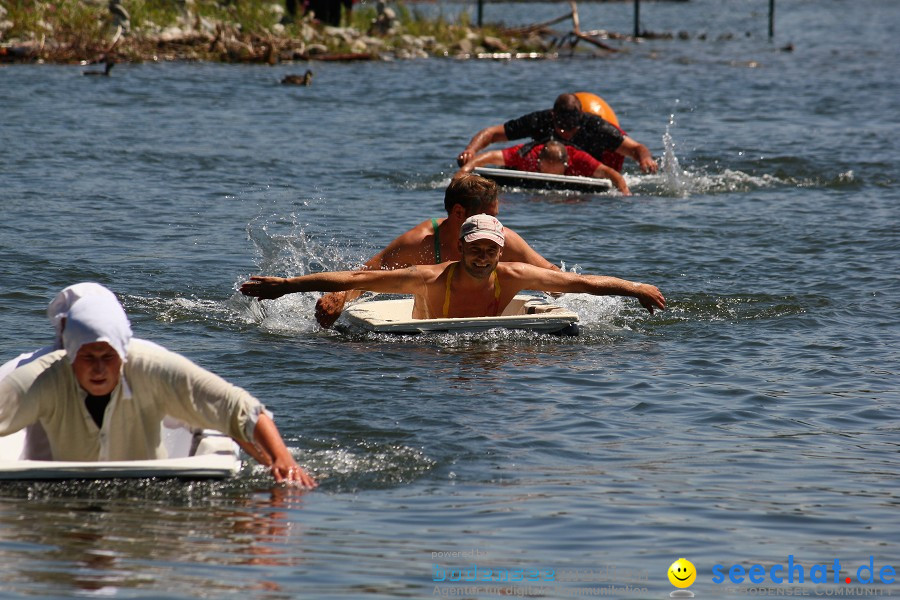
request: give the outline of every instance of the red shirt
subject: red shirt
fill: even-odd
[[[531,172],[538,172],[538,158],[544,146],[543,144],[536,145],[523,157],[519,152],[526,144],[522,144],[501,150],[505,166],[512,169]],[[571,146],[566,146],[568,154],[568,166],[565,171],[565,176],[580,176],[591,177],[601,163],[587,153]]]

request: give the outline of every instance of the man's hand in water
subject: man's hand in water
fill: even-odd
[[[324,295],[317,301],[315,309],[315,317],[319,324],[324,328],[330,328],[341,315],[345,305],[347,297],[347,292],[332,292]]]
[[[240,288],[241,293],[245,295],[255,297],[261,300],[266,299],[276,299],[288,293],[285,279],[280,277],[252,276],[249,280],[243,283]]]
[[[637,283],[636,295],[642,306],[652,314],[656,308],[663,310],[666,308],[666,301],[659,289],[651,284]]]

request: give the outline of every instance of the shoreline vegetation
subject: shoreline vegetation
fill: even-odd
[[[290,16],[283,2],[235,0],[19,0],[0,0],[0,63],[42,63],[81,64],[127,62],[183,61],[277,64],[283,62],[318,60],[391,60],[436,57],[513,59],[550,58],[577,51],[604,54],[618,51],[607,40],[638,41],[631,36],[604,31],[581,31],[575,0],[569,0],[570,12],[548,22],[513,28],[497,24],[472,25],[465,10],[453,22],[440,15],[427,18],[401,1],[359,5],[343,13],[340,27],[325,25],[311,13]],[[571,28],[552,29],[557,25],[569,22]]]

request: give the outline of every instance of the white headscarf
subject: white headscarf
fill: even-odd
[[[130,323],[122,307],[114,295],[96,295],[84,297],[74,302],[66,315],[66,324],[62,335],[63,343],[70,364],[74,361],[79,349],[85,344],[100,342],[107,342],[118,354],[124,363],[127,359],[127,347],[132,337]]]
[[[84,297],[93,296],[107,296],[115,299],[115,295],[107,288],[99,284],[91,282],[84,282],[69,286],[60,291],[50,303],[47,312],[48,317],[56,331],[55,348],[62,349],[61,336],[62,320],[67,314],[75,302]]]

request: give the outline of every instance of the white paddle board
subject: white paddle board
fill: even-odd
[[[238,445],[229,437],[214,430],[191,431],[185,428],[167,428],[163,429],[165,442],[170,458],[151,460],[82,462],[78,461],[20,460],[25,443],[25,429],[0,439],[0,480],[30,480],[75,479],[86,480],[128,478],[151,478],[220,479],[235,475],[241,468]]]
[[[419,319],[412,319],[413,297],[362,302],[350,306],[344,312],[352,323],[373,332],[412,334],[428,332],[474,332],[497,328],[533,331],[543,333],[555,333],[567,335],[577,335],[578,314],[533,296],[517,294],[500,316],[486,317]]]
[[[588,192],[603,192],[613,189],[610,180],[578,176],[570,176],[521,171],[511,169],[484,167],[475,167],[474,172],[479,175],[494,181],[499,185],[510,187],[569,190]]]

